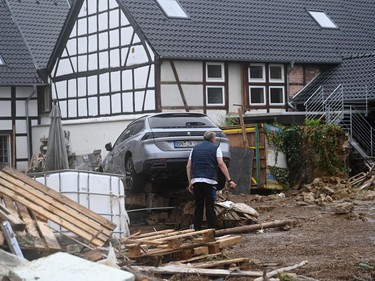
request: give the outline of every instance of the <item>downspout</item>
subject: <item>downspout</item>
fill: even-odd
[[[28,162],[31,158],[31,152],[30,145],[31,143],[30,138],[30,134],[29,117],[29,110],[28,108],[29,102],[34,95],[37,91],[36,85],[33,86],[34,90],[32,92],[28,97],[25,103],[26,122],[26,126],[27,142],[27,152]]]
[[[293,110],[297,111],[297,110],[295,106],[291,104],[290,99],[290,92],[289,79],[289,75],[294,67],[294,61],[291,61],[289,65],[287,67],[287,73],[286,77],[287,81],[286,86],[287,84],[287,100],[288,98],[287,103],[287,105],[288,107],[293,109]]]

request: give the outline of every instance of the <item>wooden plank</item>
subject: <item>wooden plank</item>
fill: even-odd
[[[18,211],[15,205],[14,204],[13,200],[10,197],[6,196],[2,196],[3,198],[4,204],[9,211],[10,212],[15,216],[18,216]]]
[[[233,236],[223,239],[218,239],[217,241],[219,244],[220,249],[222,249],[228,246],[228,245],[239,244],[241,241],[241,236]]]
[[[207,276],[215,276],[227,278],[228,276],[233,277],[259,277],[263,276],[263,271],[247,271],[235,270],[213,269],[196,268],[189,266],[188,268],[185,264],[184,266],[178,265],[168,265],[166,266],[153,267],[151,266],[132,266],[132,268],[138,272],[143,272],[157,274],[170,274],[172,275],[177,274]]]
[[[107,241],[109,236],[112,234],[112,230],[105,228],[97,222],[91,219],[91,215],[97,216],[97,215],[81,205],[82,209],[86,211],[86,213],[82,213],[76,212],[74,208],[72,209],[70,205],[62,204],[58,202],[62,197],[66,197],[58,193],[57,199],[54,197],[48,196],[49,191],[54,191],[45,186],[43,191],[34,188],[26,183],[0,171],[0,185],[6,186],[8,188],[29,200],[33,200],[33,202],[29,202],[29,204],[37,203],[38,206],[42,205],[47,210],[63,218],[62,219],[70,222],[89,233],[100,233],[98,238],[103,240],[103,243]],[[33,180],[24,175],[28,181],[33,181]],[[78,204],[69,199],[72,203],[76,205]],[[103,219],[113,225],[111,222],[103,218]],[[43,215],[49,218],[44,213]],[[47,190],[47,193],[43,193]],[[59,224],[59,221],[55,222]],[[89,213],[90,217],[87,216]]]
[[[36,248],[41,248],[45,247],[45,244],[41,242],[41,238],[37,229],[35,221],[32,219],[28,210],[25,205],[21,204],[18,202],[16,202],[16,205],[19,211],[20,216],[25,223],[25,229],[28,235],[29,235],[33,238],[34,242]]]
[[[175,232],[175,230],[171,229],[168,229],[164,230],[158,231],[143,233],[143,234],[139,231],[135,232],[135,233],[130,235],[130,236],[123,238],[122,241],[126,241],[129,237],[129,239],[135,238],[139,239],[140,238],[144,238],[157,235],[164,235],[173,232]]]
[[[34,211],[40,213],[61,226],[81,237],[85,239],[90,241],[95,236],[96,232],[95,231],[91,232],[84,231],[79,227],[67,220],[65,220],[58,216],[53,213],[53,207],[51,212],[47,211],[43,208],[31,202],[27,199],[21,195],[17,194],[0,183],[0,187],[2,187],[1,192],[13,198],[17,201],[27,206]],[[106,241],[98,239],[94,239],[91,243],[96,246],[103,246]]]
[[[194,268],[209,268],[222,267],[226,265],[244,263],[249,263],[249,258],[235,258],[233,259],[217,260],[205,262],[198,263],[194,263]]]
[[[96,262],[97,261],[101,260],[105,257],[99,248],[97,248],[93,250],[89,250],[88,252],[84,253],[82,257],[85,259]]]
[[[177,232],[173,230],[164,231],[160,231],[148,233],[148,235],[141,235],[134,237],[133,237],[130,239],[123,239],[123,242],[128,243],[133,243],[138,242],[149,241],[156,244],[161,241],[157,241],[159,240],[163,240],[163,238],[166,238],[174,234],[176,235],[176,233],[179,234],[191,233],[195,231],[192,229],[186,229],[188,230],[179,231]]]
[[[85,224],[108,235],[112,232],[108,229],[103,231],[103,227],[100,223],[90,218],[93,213],[96,217],[98,215],[86,208],[82,206],[82,210],[78,212],[74,207],[77,203],[47,187],[48,186],[43,186],[45,190],[40,190],[39,188],[35,188],[27,182],[21,180],[4,173],[0,172],[0,184],[9,185],[8,188],[12,188],[12,190],[26,197],[26,194],[31,197],[34,203],[44,204],[46,203],[52,207],[54,212],[58,209],[60,211],[64,212],[64,214],[60,213],[62,216],[66,216],[66,219],[71,221],[72,219],[81,221],[79,224]],[[72,205],[66,204],[62,198],[64,197],[72,202]],[[28,182],[37,182],[26,176],[24,176]],[[102,218],[111,224],[113,223],[104,218]],[[55,192],[55,194],[50,192],[49,191]]]
[[[45,241],[49,249],[57,250],[61,250],[61,247],[56,238],[52,230],[48,225],[46,222],[38,221],[37,220],[37,225],[44,238]]]
[[[207,250],[207,254],[205,254],[193,257],[188,259],[180,260],[177,262],[182,263],[190,263],[200,260],[206,259],[210,259],[218,257],[222,255],[221,253],[210,254],[209,255]],[[194,262],[194,267],[195,267],[195,263]]]
[[[30,185],[36,189],[43,192],[43,193],[47,194],[53,198],[68,206],[79,213],[89,215],[91,220],[95,221],[108,228],[112,230],[116,228],[116,224],[115,224],[85,207],[77,203],[73,200],[65,196],[61,195],[61,194],[34,180],[22,173],[16,170],[9,167],[5,167],[2,171],[16,177],[26,183]]]
[[[152,256],[156,257],[179,252],[188,249],[193,249],[197,247],[207,246],[207,242],[197,242],[195,243],[184,243],[180,245],[178,249],[165,248],[161,248],[149,249],[146,251],[142,249],[139,245],[129,245],[126,247],[128,251],[127,256],[127,257],[132,258],[136,258],[146,256]],[[143,251],[145,252],[140,252]]]
[[[192,229],[188,229],[192,231],[190,231],[187,233],[178,233],[174,235],[173,234],[173,233],[163,238],[157,239],[160,240],[167,241],[172,240],[189,237],[202,235],[205,241],[211,241],[215,240],[214,235],[214,229],[208,229],[197,231],[196,231]]]
[[[23,231],[25,228],[25,223],[17,216],[16,216],[9,211],[4,205],[0,203],[0,221],[9,221],[14,231]]]
[[[5,239],[4,235],[2,231],[0,231],[0,246],[3,246],[5,241]]]
[[[209,251],[207,246],[200,246],[202,247],[198,247],[194,248],[194,254],[195,256],[200,255],[204,255],[208,254]]]
[[[3,186],[4,190],[2,192],[18,201],[20,197],[25,198],[22,203],[37,212],[57,223],[60,224],[61,221],[66,221],[89,233],[93,233],[102,232],[103,230],[99,224],[95,222],[90,220],[86,216],[78,214],[71,210],[70,210],[68,206],[62,205],[57,202],[51,198],[47,196],[43,196],[44,194],[39,193],[31,188],[22,188],[10,182],[4,180],[0,171],[0,186]],[[48,213],[52,214],[52,217],[58,217],[58,219],[54,221]],[[110,236],[111,232],[107,231],[106,235]],[[6,192],[6,190],[10,191],[13,193]],[[43,211],[37,211],[41,209],[42,207]],[[105,240],[109,237],[104,237]],[[42,200],[38,199],[42,198]]]

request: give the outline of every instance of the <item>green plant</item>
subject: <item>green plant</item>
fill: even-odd
[[[272,172],[281,184],[285,187],[291,186],[303,175],[326,174],[347,174],[346,166],[342,156],[342,143],[346,138],[344,133],[340,126],[323,124],[318,120],[311,120],[305,122],[303,126],[293,124],[289,126],[283,126],[279,124],[273,124],[276,129],[266,131],[267,136],[267,140],[286,155],[288,169],[288,173],[281,172],[275,167],[272,168]]]

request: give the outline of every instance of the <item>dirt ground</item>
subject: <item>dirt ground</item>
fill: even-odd
[[[247,257],[254,261],[254,269],[264,269],[271,270],[277,268],[294,265],[306,260],[308,264],[291,272],[319,280],[375,280],[375,200],[364,201],[360,200],[347,200],[354,203],[354,208],[349,214],[335,214],[335,206],[341,202],[333,202],[322,205],[314,204],[301,205],[294,194],[289,192],[284,199],[277,196],[239,196],[231,200],[245,202],[257,210],[260,214],[259,221],[264,222],[279,219],[291,219],[297,222],[295,226],[285,232],[279,229],[266,229],[262,232],[250,233],[242,235],[242,242],[228,250],[227,254],[232,257]]]
[[[266,195],[231,195],[230,200],[234,202],[243,202],[257,210],[259,214],[259,223],[277,220],[294,220],[295,224],[289,229],[271,228],[249,233],[242,234],[242,243],[225,248],[225,254],[231,258],[247,257],[251,260],[252,270],[270,271],[279,268],[295,265],[307,259],[308,264],[291,271],[301,277],[300,279],[292,278],[282,280],[351,280],[366,281],[375,280],[375,200],[374,191],[362,191],[370,194],[364,201],[362,196],[353,196],[331,201],[332,202],[320,201],[306,203],[301,200],[301,191],[291,191],[280,194]],[[175,276],[165,280],[195,281],[206,280],[225,280],[212,278],[192,276]],[[341,213],[337,211],[337,206],[344,203],[351,204],[352,208],[345,212]],[[227,279],[235,281],[251,280],[247,278],[232,277]]]

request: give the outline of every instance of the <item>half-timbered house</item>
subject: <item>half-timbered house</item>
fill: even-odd
[[[173,0],[75,0],[69,10],[65,9],[65,23],[48,42],[54,46],[46,50],[44,43],[34,38],[33,30],[38,30],[38,25],[31,29],[24,28],[17,22],[29,23],[22,18],[33,12],[20,10],[30,2],[44,4],[44,0],[5,0],[2,8],[11,18],[12,6],[20,7],[17,18],[13,18],[15,31],[19,32],[32,70],[37,74],[30,85],[47,83],[51,94],[50,99],[56,99],[61,109],[64,129],[68,132],[71,150],[78,154],[90,153],[93,149],[102,149],[106,142],[113,141],[130,121],[144,114],[162,111],[193,111],[204,112],[219,124],[230,114],[238,114],[238,107],[246,117],[290,115],[297,110],[305,110],[304,104],[314,92],[312,85],[325,75],[327,80],[350,58],[372,54],[375,48],[375,32],[373,20],[375,13],[375,4],[370,1],[336,0],[332,1],[284,0],[260,1],[238,0],[221,1]],[[47,134],[49,120],[35,104],[33,114],[23,114],[24,131],[18,133],[14,126],[18,117],[9,110],[0,115],[12,125],[0,130],[11,135],[19,135],[29,142],[30,151],[38,152],[41,138]],[[26,35],[35,40],[36,49],[46,58],[44,65],[38,67]],[[370,105],[374,90],[373,85],[374,68],[362,69],[368,74],[367,88]],[[355,69],[348,67],[340,74],[334,75],[337,83],[342,85]],[[48,99],[31,94],[35,89],[27,93],[22,106],[30,99],[41,104]],[[15,95],[0,89],[0,98],[7,99],[9,104],[17,104]],[[39,19],[47,33],[48,22],[41,15]],[[0,48],[0,64],[7,59]],[[26,161],[32,153],[25,153],[21,158]],[[45,17],[55,16],[50,9]],[[60,1],[52,1],[58,10]],[[8,147],[19,147],[14,140],[13,146]],[[33,117],[35,122],[26,121]],[[357,97],[363,97],[362,91]]]

